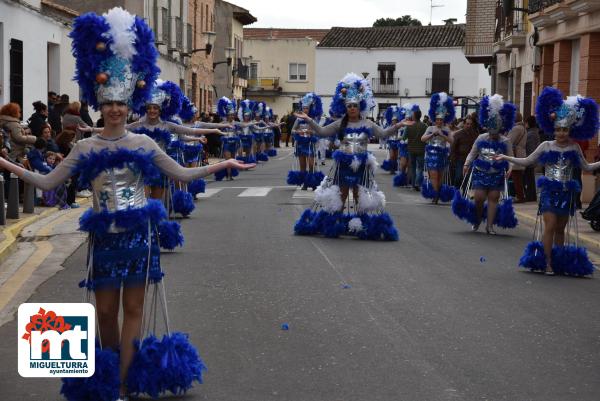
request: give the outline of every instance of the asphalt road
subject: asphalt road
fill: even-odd
[[[376,178],[387,195],[388,209],[400,232],[400,242],[366,242],[354,239],[332,239],[293,236],[293,222],[311,201],[301,192],[285,186],[285,177],[291,162],[284,147],[280,157],[239,176],[234,182],[210,183],[209,189],[225,188],[198,203],[193,216],[183,221],[187,246],[163,257],[172,327],[190,334],[208,367],[204,384],[195,386],[183,400],[265,401],[270,400],[308,401],[377,400],[435,401],[440,400],[589,401],[600,400],[600,280],[551,277],[525,272],[517,268],[518,259],[531,234],[528,228],[505,231],[495,237],[469,232],[467,225],[452,217],[449,206],[432,206],[408,189],[393,189],[390,175],[380,171]],[[21,379],[16,371],[16,325],[14,321],[1,327],[0,366],[0,400],[59,400],[57,380]],[[33,301],[73,302],[82,299],[77,284],[83,274],[85,246],[66,261],[66,268],[44,283],[32,297]],[[237,196],[243,194],[267,192],[265,196]],[[272,189],[247,191],[246,187],[268,187]],[[289,330],[280,329],[287,322]]]

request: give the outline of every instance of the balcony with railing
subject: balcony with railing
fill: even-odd
[[[454,84],[454,78],[426,78],[425,89],[425,95],[430,96],[432,93],[445,92],[450,95],[454,94],[453,90]]]
[[[384,78],[386,79],[378,78],[372,78],[372,84],[371,82],[372,89],[375,95],[398,95],[400,90],[400,78]]]
[[[505,0],[497,0],[496,7],[496,25],[494,49],[494,53],[510,53],[511,49],[525,46],[527,33],[526,28],[527,9],[523,8],[523,0],[516,0],[508,7],[503,7]]]
[[[582,14],[600,10],[600,2],[587,0],[529,0],[529,21],[536,27],[541,27],[558,24],[558,22],[567,20],[573,18],[577,18]]]
[[[280,86],[280,77],[252,77],[248,79],[248,86],[247,90],[250,92],[259,92],[264,95],[275,94],[279,93],[283,90]]]

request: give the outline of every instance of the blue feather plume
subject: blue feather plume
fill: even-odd
[[[393,171],[397,170],[398,166],[398,161],[394,159],[395,160],[385,159],[381,165],[381,169],[382,169],[385,171]]]
[[[586,248],[572,245],[567,245],[565,246],[553,246],[552,251],[552,269],[557,274],[563,274],[573,276],[586,276],[594,273],[594,267],[587,254]]]
[[[321,183],[324,178],[324,174],[322,172],[318,171],[317,172],[309,173],[306,174],[304,180],[304,184],[308,187],[314,189],[316,189]]]
[[[205,192],[206,184],[206,183],[204,179],[197,179],[188,183],[187,188],[189,193],[191,193],[194,198],[197,194]]]
[[[449,202],[453,199],[455,191],[455,187],[446,184],[442,184],[441,189],[440,187],[439,200],[442,202]]]
[[[434,199],[437,193],[434,189],[430,181],[425,181],[422,186],[421,188],[421,192],[422,196],[426,199]]]
[[[476,210],[475,203],[469,199],[463,197],[460,193],[460,191],[456,191],[451,205],[452,211],[454,215],[470,224],[475,225],[479,223],[476,214]]]
[[[153,336],[146,337],[142,342],[136,341],[135,345],[137,350],[129,369],[127,383],[129,392],[136,396],[146,394],[153,398],[157,398],[168,391],[175,395],[181,395],[187,392],[192,386],[194,382],[202,383],[202,375],[206,368],[196,349],[189,341],[188,336],[182,333],[175,332],[169,335],[164,335],[161,340]]]
[[[304,184],[305,176],[306,176],[306,172],[293,170],[288,171],[287,179],[287,183],[288,185],[292,185],[299,186]]]
[[[579,140],[587,140],[593,138],[599,130],[599,118],[598,105],[594,99],[588,98],[578,97],[579,107],[584,110],[582,118],[578,120],[578,122],[571,127],[569,134],[571,138]]]
[[[316,219],[316,213],[310,209],[306,209],[298,220],[294,226],[294,233],[297,235],[313,235],[318,232],[314,224],[314,220]]]
[[[187,217],[195,208],[193,201],[192,195],[188,193],[181,190],[175,190],[172,195],[173,207],[173,211],[182,215],[182,216]]]
[[[60,393],[69,401],[113,401],[118,399],[120,386],[119,371],[119,354],[108,348],[101,349],[96,346],[95,353],[95,372],[90,378],[63,378]]]
[[[258,161],[261,161],[265,162],[269,160],[269,159],[266,153],[264,152],[261,152],[257,153],[256,157]]]
[[[81,231],[99,234],[106,234],[113,224],[120,229],[132,230],[147,226],[150,221],[154,226],[166,217],[166,212],[162,203],[158,200],[148,198],[146,206],[139,208],[130,208],[113,212],[106,209],[97,212],[90,208],[79,218],[79,227]]]
[[[533,241],[528,243],[524,252],[519,261],[519,265],[532,271],[545,271],[546,267],[546,257],[545,257],[543,244],[539,241]]]
[[[180,86],[171,81],[164,81],[158,88],[164,91],[168,94],[167,100],[165,100],[161,106],[161,118],[164,120],[168,120],[180,112],[182,105],[183,99],[183,95]],[[145,112],[140,113],[143,115]]]
[[[198,111],[196,107],[187,96],[183,95],[181,109],[179,113],[179,117],[184,121],[188,121],[193,119]]]
[[[225,168],[214,173],[215,180],[217,181],[221,181],[227,176],[227,172]]]
[[[496,212],[495,221],[494,223],[498,226],[504,228],[515,228],[518,224],[518,220],[514,210],[512,198],[506,198],[499,203]]]
[[[271,157],[277,156],[277,150],[273,148],[271,148],[267,150],[267,154],[270,158]]]
[[[443,106],[446,110],[446,114],[443,122],[447,124],[451,122],[455,119],[455,110],[453,102],[453,98],[447,94],[447,98]],[[430,106],[428,112],[431,121],[435,121],[436,117],[436,109],[438,108],[440,99],[440,93],[434,93],[430,100]]]
[[[151,96],[152,86],[150,83],[155,82],[161,72],[157,65],[158,52],[154,44],[154,34],[152,30],[142,18],[135,16],[134,27],[137,37],[136,41],[134,45],[137,54],[133,56],[132,63],[133,71],[141,73],[138,79],[143,79],[147,84],[141,88],[137,86],[130,101],[130,107],[134,110],[140,110]]]
[[[393,177],[393,186],[395,187],[399,187],[407,185],[407,176],[405,172],[401,171]]]
[[[536,119],[541,129],[548,134],[554,134],[554,121],[551,117],[551,114],[555,112],[563,103],[563,95],[558,89],[551,87],[545,87],[537,98],[535,110]]]
[[[182,233],[180,224],[178,222],[166,220],[163,220],[158,227],[159,237],[159,241],[161,248],[169,250],[173,250],[174,248],[183,246],[184,242],[184,237]]]
[[[323,216],[323,220],[321,225],[322,229],[322,233],[325,237],[332,238],[336,238],[346,233],[347,227],[345,220],[341,212],[337,212],[333,213],[328,213]]]
[[[517,109],[515,105],[506,101],[500,111],[500,115],[502,119],[503,128],[502,132],[507,132],[511,130],[515,124],[516,118]]]

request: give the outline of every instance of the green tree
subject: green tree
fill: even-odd
[[[373,27],[397,26],[422,26],[421,22],[417,19],[413,19],[410,15],[405,15],[396,19],[392,18],[382,18],[378,19],[373,23]]]

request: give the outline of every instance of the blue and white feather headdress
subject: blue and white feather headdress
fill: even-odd
[[[268,120],[272,122],[274,114],[272,108],[268,106],[266,106],[263,113],[262,117],[266,119],[270,119]]]
[[[364,118],[369,111],[375,107],[375,103],[372,90],[367,80],[354,73],[347,73],[344,77],[336,86],[331,108],[337,115],[346,115],[346,103],[355,103],[359,104],[361,114]]]
[[[101,104],[114,101],[126,103],[134,110],[140,109],[149,97],[152,89],[152,85],[160,71],[156,64],[158,53],[154,45],[154,36],[152,31],[144,20],[127,12],[117,6],[101,16],[94,13],[85,13],[74,20],[73,29],[69,35],[72,39],[72,52],[76,60],[75,79],[81,88],[81,99],[85,101],[97,111]]]
[[[224,118],[226,117],[230,114],[234,114],[235,115],[237,111],[237,107],[235,102],[226,97],[221,97],[218,102],[217,107],[217,111],[220,117]]]
[[[188,97],[184,95],[182,98],[182,102],[181,109],[178,115],[182,120],[187,121],[192,120],[195,116],[197,114],[198,110]]]
[[[253,105],[253,115],[255,116],[259,116],[262,118],[266,107],[266,103],[262,101],[255,101]]]
[[[384,115],[387,126],[389,126],[393,124],[393,123],[394,118],[397,122],[404,120],[406,112],[406,111],[403,107],[399,107],[396,105],[392,105],[387,108]]]
[[[160,116],[164,121],[169,120],[180,112],[182,107],[184,95],[180,87],[172,81],[164,81],[160,79],[157,79],[152,86],[151,98],[146,102],[145,106],[152,104],[159,106],[161,111]],[[143,107],[137,111],[140,115],[144,115],[146,112],[146,107]]]
[[[405,110],[405,117],[413,117],[413,114],[418,111],[420,111],[420,108],[418,104],[406,103],[401,107]]]
[[[300,101],[302,108],[309,108],[307,115],[313,119],[318,119],[322,116],[323,112],[322,101],[320,97],[313,92],[309,92],[302,97]]]
[[[443,118],[445,124],[447,124],[453,121],[455,117],[455,109],[453,103],[453,99],[446,93],[444,92],[434,93],[430,100],[430,107],[428,113],[429,117],[433,122],[437,118]]]
[[[493,96],[486,96],[480,101],[479,118],[480,125],[487,128],[488,132],[493,134],[498,133],[503,133],[511,130],[515,123],[516,117],[516,108],[512,103],[504,102],[502,96],[498,94],[494,94]]]
[[[555,128],[570,128],[569,135],[572,139],[583,140],[591,139],[597,132],[599,128],[598,104],[592,99],[579,96],[570,96],[563,100],[562,94],[559,90],[552,87],[545,87],[537,99],[535,112],[537,121],[544,132],[550,134],[554,133]]]
[[[254,102],[248,99],[245,99],[240,102],[238,109],[238,117],[240,121],[244,121],[243,120],[244,115],[247,115],[252,116],[254,106]]]

